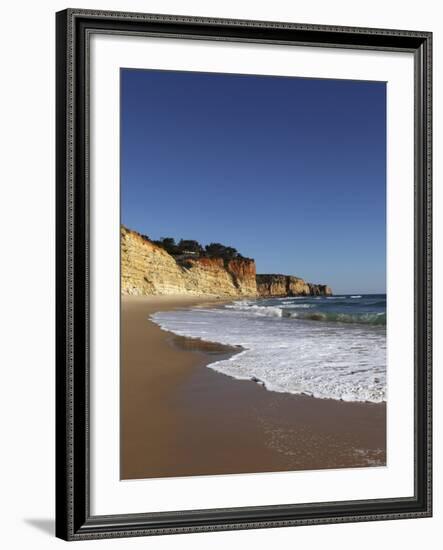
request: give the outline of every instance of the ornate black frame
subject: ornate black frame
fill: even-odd
[[[69,9],[56,14],[57,117],[56,176],[57,193],[56,286],[56,536],[67,540],[258,528],[373,520],[430,517],[432,512],[431,385],[431,258],[431,145],[432,138],[431,115],[431,65],[432,33],[396,30],[311,25],[278,22],[214,19],[180,16]],[[89,398],[88,277],[89,263],[88,240],[89,136],[89,37],[94,33],[160,36],[174,38],[202,39],[343,48],[413,52],[415,68],[415,377],[415,493],[413,497],[355,501],[155,513],[91,516],[89,508]]]

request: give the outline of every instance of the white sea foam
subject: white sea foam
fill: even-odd
[[[292,308],[290,309],[308,309],[314,307],[314,305],[313,304],[309,304],[289,303],[281,303],[283,304],[278,307],[280,307],[284,309]]]
[[[251,305],[250,302],[243,301],[241,302],[235,302],[234,304],[224,306],[228,309],[234,309],[239,311],[243,311],[253,315],[271,317],[282,317],[282,309],[279,307],[271,306],[267,306]]]
[[[386,336],[384,327],[368,326],[355,324],[321,323],[299,319],[287,318],[281,315],[282,309],[278,307],[258,305],[251,301],[239,301],[221,308],[181,310],[154,313],[151,318],[163,329],[181,335],[229,345],[241,345],[245,350],[228,359],[209,364],[212,369],[238,379],[251,379],[261,382],[268,390],[350,401],[367,401],[378,402],[386,400]]]

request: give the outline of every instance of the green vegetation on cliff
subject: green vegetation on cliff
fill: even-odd
[[[241,259],[246,258],[233,247],[224,245],[220,243],[211,243],[205,246],[204,246],[195,240],[181,239],[177,242],[171,237],[163,237],[159,240],[153,240],[152,242],[165,250],[172,256],[191,255],[196,257],[217,258],[221,258],[225,260],[229,260],[237,258]]]

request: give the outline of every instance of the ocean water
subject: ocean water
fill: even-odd
[[[343,295],[328,297],[295,297],[249,300],[239,300],[216,308],[203,307],[155,313],[151,317],[162,329],[180,335],[244,348],[241,352],[228,359],[212,363],[208,366],[226,375],[239,379],[249,379],[264,385],[267,390],[349,401],[381,402],[386,400],[386,295]]]

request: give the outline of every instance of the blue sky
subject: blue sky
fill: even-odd
[[[198,240],[204,244],[218,242],[235,247],[245,256],[256,258],[257,272],[294,274],[312,282],[329,284],[335,293],[358,292],[385,292],[386,274],[386,83],[375,82],[121,69],[121,209],[122,223],[155,239],[165,236]]]

